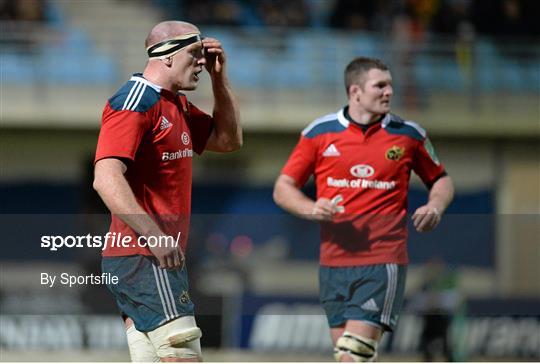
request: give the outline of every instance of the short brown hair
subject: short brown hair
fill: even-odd
[[[372,69],[378,69],[384,71],[389,71],[389,68],[381,60],[373,58],[363,57],[359,57],[352,60],[347,66],[344,73],[344,76],[346,91],[348,95],[350,86],[358,82],[363,75],[368,72]]]

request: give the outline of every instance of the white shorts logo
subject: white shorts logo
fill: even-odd
[[[365,178],[369,177],[373,175],[375,171],[374,168],[366,164],[362,164],[360,165],[356,165],[352,167],[351,166],[350,173],[354,176],[360,178]]]
[[[188,145],[190,140],[189,135],[187,132],[183,132],[181,136],[181,139],[184,145]]]

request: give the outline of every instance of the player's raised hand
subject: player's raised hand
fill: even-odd
[[[415,229],[419,232],[427,232],[432,230],[440,223],[441,219],[441,215],[438,209],[436,207],[425,205],[418,208],[414,213],[412,217],[413,222]]]
[[[225,53],[220,42],[216,39],[212,38],[204,38],[202,41],[205,52],[206,63],[205,66],[207,70],[211,75],[216,74],[220,74],[224,71],[224,67],[226,60]]]

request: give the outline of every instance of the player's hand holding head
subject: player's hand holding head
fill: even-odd
[[[441,219],[441,214],[439,210],[435,207],[429,205],[425,205],[418,208],[414,213],[412,217],[413,222],[415,229],[419,232],[427,232],[432,230],[440,223]]]
[[[204,49],[205,54],[206,62],[205,66],[208,72],[212,75],[218,75],[223,73],[226,60],[225,53],[222,47],[221,42],[214,38],[204,38],[202,41]]]

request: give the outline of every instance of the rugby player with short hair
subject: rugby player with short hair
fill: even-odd
[[[450,178],[436,156],[425,131],[417,124],[390,113],[390,103],[393,92],[391,75],[388,67],[379,60],[362,57],[351,60],[345,71],[345,84],[349,104],[337,112],[317,119],[304,129],[296,146],[275,183],[273,200],[287,212],[321,223],[320,269],[319,273],[320,299],[327,316],[334,345],[334,356],[337,361],[374,361],[377,357],[377,345],[384,331],[395,328],[402,303],[408,259],[406,243],[407,237],[406,221],[407,195],[411,170],[417,174],[429,190],[428,202],[413,213],[412,220],[418,232],[430,231],[438,225],[445,210],[453,198],[454,188]],[[315,178],[317,197],[315,202],[300,190],[311,175]]]
[[[126,246],[107,246],[103,253],[102,271],[119,277],[119,284],[108,286],[114,295],[125,321],[130,354],[133,361],[202,361],[200,343],[201,332],[194,319],[194,309],[188,293],[187,275],[183,260],[188,237],[191,199],[193,152],[200,154],[204,151],[229,152],[239,149],[243,142],[238,107],[227,78],[225,53],[218,39],[202,38],[197,26],[176,20],[158,23],[150,32],[145,43],[149,59],[143,73],[135,75],[109,99],[104,109],[95,160],[95,173],[94,186],[112,214],[110,231],[132,237],[131,243]],[[197,89],[200,73],[206,68],[210,76],[214,98],[213,116],[208,115],[190,103],[180,91]],[[145,246],[138,241],[157,241],[166,235],[174,238],[163,244]]]

